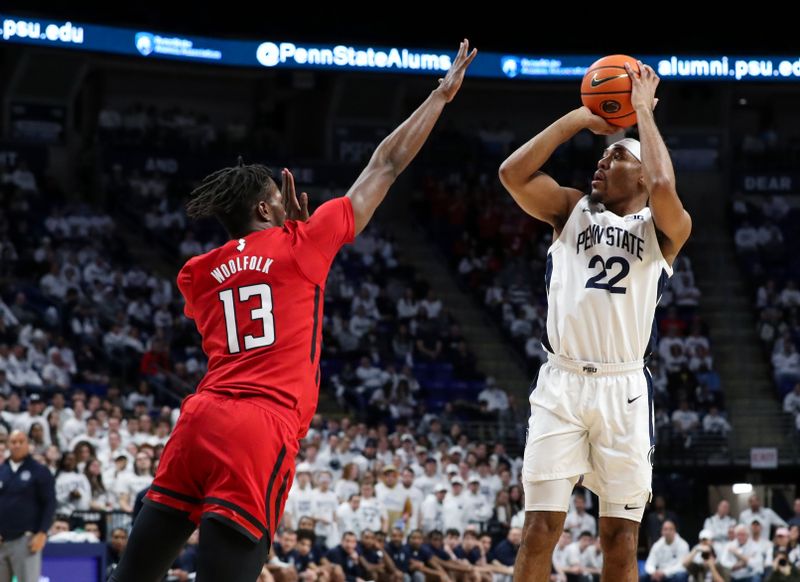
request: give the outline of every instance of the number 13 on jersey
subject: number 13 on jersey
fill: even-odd
[[[245,303],[256,297],[260,298],[260,306],[250,310],[250,321],[261,320],[263,327],[263,334],[256,336],[248,334],[243,337],[245,351],[272,345],[275,341],[275,328],[273,312],[272,293],[270,286],[264,283],[235,288],[238,293],[238,299],[239,303]],[[241,352],[241,347],[239,335],[239,327],[236,316],[235,303],[236,299],[234,289],[226,289],[219,292],[219,298],[223,305],[229,353],[234,354]]]

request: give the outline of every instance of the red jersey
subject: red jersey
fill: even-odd
[[[332,261],[340,248],[354,239],[354,217],[350,198],[340,197],[322,204],[306,222],[288,221],[281,228],[273,227],[231,241],[207,253],[191,258],[178,273],[177,284],[185,300],[185,315],[193,319],[202,337],[203,348],[209,359],[207,372],[197,389],[198,393],[208,391],[234,397],[258,397],[267,399],[284,411],[298,432],[298,438],[306,434],[318,402],[324,287]]]

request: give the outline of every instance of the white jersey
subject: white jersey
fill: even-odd
[[[661,253],[650,208],[646,207],[635,213],[621,217],[593,203],[586,195],[577,203],[559,236],[549,247],[545,279],[548,297],[548,313],[546,331],[542,341],[544,348],[552,353],[577,361],[604,363],[616,363],[640,361],[651,351],[655,310],[665,283],[672,274],[672,269]]]

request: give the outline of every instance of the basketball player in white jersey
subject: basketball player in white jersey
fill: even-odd
[[[515,580],[541,582],[549,580],[552,551],[563,529],[572,490],[582,474],[584,484],[600,498],[600,531],[604,555],[603,582],[637,581],[636,553],[639,524],[651,492],[653,437],[652,385],[643,361],[650,351],[655,310],[663,285],[672,273],[672,264],[690,234],[691,220],[677,195],[673,167],[654,120],[655,92],[659,79],[652,68],[640,64],[637,72],[626,68],[632,80],[632,103],[637,113],[640,140],[622,139],[604,150],[592,180],[590,195],[562,186],[539,170],[557,147],[585,128],[607,136],[620,130],[583,107],[566,114],[512,154],[500,167],[501,181],[524,211],[555,228],[546,268],[548,315],[543,344],[549,359],[541,368],[530,400],[532,409],[523,467],[526,512],[523,540],[515,566]]]

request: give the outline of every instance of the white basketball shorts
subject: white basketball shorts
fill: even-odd
[[[642,362],[615,364],[600,364],[576,361],[549,354],[548,360],[540,369],[536,385],[530,397],[531,411],[522,472],[524,480],[529,483],[584,476],[583,485],[597,494],[603,503],[629,505],[631,510],[637,509],[650,498],[652,475],[652,456],[654,447],[653,401],[652,380]]]

